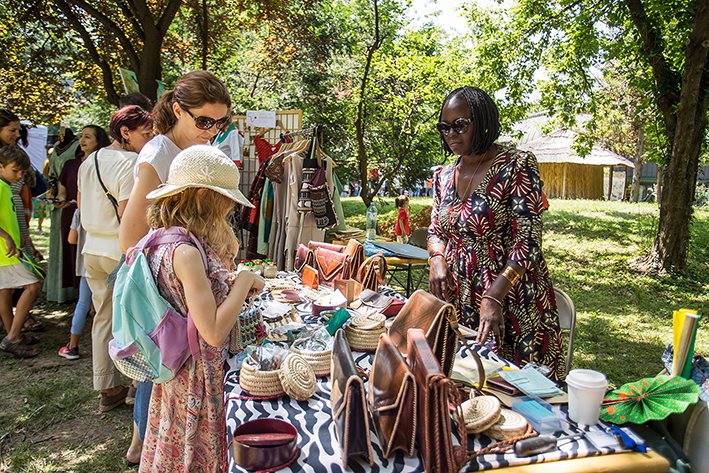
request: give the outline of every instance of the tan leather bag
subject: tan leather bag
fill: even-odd
[[[387,264],[385,258],[380,254],[376,254],[369,257],[363,261],[359,269],[355,278],[362,284],[363,288],[369,289],[376,292],[379,290],[379,286],[385,284],[385,277],[387,269]]]
[[[423,330],[431,348],[443,371],[447,377],[451,374],[457,349],[457,335],[450,322],[452,320],[456,320],[456,312],[454,306],[439,299],[429,293],[418,289],[409,299],[393,321],[389,329],[389,335],[401,353],[405,353],[407,345],[407,333],[410,328],[418,328]]]
[[[343,253],[334,251],[323,247],[313,250],[314,261],[320,278],[320,283],[329,287],[333,287],[335,280],[342,279],[349,279],[351,270],[351,264],[349,256]]]
[[[425,471],[431,473],[446,473],[457,472],[465,463],[467,455],[467,438],[462,411],[460,396],[454,382],[445,376],[427,341],[424,331],[411,328],[408,332],[407,358],[416,381],[418,396],[417,409],[417,445],[423,461]],[[451,414],[455,420],[461,445],[456,446],[453,442],[453,427],[451,423]]]
[[[395,451],[400,450],[409,456],[413,455],[415,447],[417,424],[416,420],[417,390],[414,376],[401,353],[385,333],[380,338],[369,377],[369,405],[384,457],[390,457]]]

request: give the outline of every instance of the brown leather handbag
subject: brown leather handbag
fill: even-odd
[[[360,267],[365,258],[364,248],[361,243],[354,239],[350,239],[346,246],[336,244],[312,241],[307,246],[312,249],[323,248],[343,253],[350,257],[351,265],[353,269],[353,274]]]
[[[349,256],[345,255],[344,253],[333,251],[323,247],[313,250],[314,262],[319,274],[321,284],[331,287],[333,287],[335,279],[349,279],[351,268]]]
[[[389,329],[389,334],[394,344],[398,347],[400,352],[405,353],[407,345],[407,333],[410,328],[418,328],[423,330],[431,348],[443,371],[447,377],[451,374],[457,350],[457,321],[455,327],[451,327],[451,321],[456,321],[457,316],[453,305],[445,302],[422,290],[417,290],[409,299],[393,321]]]
[[[416,428],[418,448],[423,460],[425,471],[431,473],[453,473],[458,471],[466,461],[467,453],[467,438],[462,411],[460,407],[460,396],[454,382],[445,376],[422,330],[413,328],[408,331],[407,358],[416,381],[418,398],[417,409],[417,424]],[[453,427],[451,423],[451,414],[456,421],[460,445],[456,446],[453,441]]]
[[[302,274],[305,265],[314,266],[314,260],[313,251],[309,247],[302,244],[299,244],[297,248],[294,263],[294,270],[300,274]]]
[[[372,466],[373,460],[369,429],[369,418],[363,378],[359,376],[357,368],[343,330],[336,331],[331,361],[331,372],[332,388],[330,400],[337,438],[342,449],[343,462],[345,466],[353,456],[364,456]]]
[[[417,425],[416,420],[417,390],[415,379],[403,356],[385,333],[380,338],[369,377],[369,406],[384,456],[389,458],[397,449],[402,451],[409,456],[414,454]]]
[[[363,287],[376,292],[379,290],[379,285],[383,285],[387,269],[387,264],[385,258],[380,254],[376,254],[364,260],[358,270],[356,278],[362,285]]]

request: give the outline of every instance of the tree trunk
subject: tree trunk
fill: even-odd
[[[613,178],[614,170],[614,166],[610,166],[608,167],[609,171],[609,176],[607,196],[607,200],[610,201],[612,196]]]
[[[359,176],[361,181],[360,196],[367,208],[374,198],[374,194],[370,195],[369,189],[367,172],[368,168],[368,160],[366,148],[364,140],[365,130],[366,106],[366,90],[373,56],[376,51],[382,45],[382,39],[380,35],[379,24],[378,0],[373,0],[374,14],[374,40],[367,50],[367,56],[364,66],[360,88],[360,93],[357,111],[357,116],[355,120],[355,128],[357,147],[358,166]]]

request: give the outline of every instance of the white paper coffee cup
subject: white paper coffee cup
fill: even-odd
[[[602,402],[608,386],[608,382],[605,375],[597,371],[585,369],[575,369],[570,371],[566,378],[566,382],[568,386],[568,413],[570,420],[580,424],[590,425],[594,425],[598,423]]]

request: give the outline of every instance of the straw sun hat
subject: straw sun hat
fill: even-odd
[[[167,182],[161,185],[147,195],[147,199],[155,199],[176,194],[188,188],[207,188],[219,193],[247,207],[254,207],[238,189],[240,178],[239,170],[233,162],[221,151],[213,146],[205,145],[194,145],[182,151],[175,157],[170,166]]]

